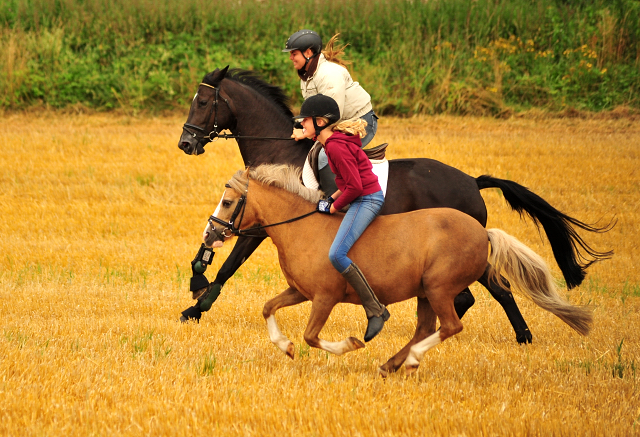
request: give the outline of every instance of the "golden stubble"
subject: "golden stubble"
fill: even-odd
[[[592,266],[583,286],[565,293],[571,302],[593,306],[596,323],[590,337],[581,338],[558,319],[516,296],[533,334],[533,345],[519,346],[503,310],[480,285],[472,288],[477,302],[464,318],[465,331],[428,352],[416,374],[407,378],[402,371],[383,380],[376,369],[408,341],[415,327],[415,303],[409,302],[391,306],[392,317],[381,334],[363,350],[340,357],[309,349],[302,339],[310,304],[281,310],[276,317],[284,333],[297,345],[293,362],[269,342],[261,311],[264,302],[286,288],[272,243],[266,241],[223,289],[223,294],[199,324],[176,322],[182,310],[191,305],[189,288],[190,262],[199,246],[203,229],[231,175],[243,166],[235,141],[221,141],[207,146],[205,156],[186,156],[176,147],[184,115],[145,119],[108,115],[4,114],[0,128],[0,286],[0,406],[0,435],[266,435],[506,435],[640,435],[639,340],[640,283],[638,245],[640,194],[640,123],[627,120],[504,120],[444,117],[400,119],[382,117],[376,141],[390,143],[389,158],[432,157],[474,176],[488,174],[522,183],[567,214],[587,222],[618,220],[616,227],[605,235],[583,235],[596,249],[615,249],[615,258]],[[498,190],[484,190],[490,226],[504,229],[542,255],[560,278],[546,238],[509,208]],[[321,336],[334,341],[363,333],[367,323],[360,307],[338,305]],[[207,275],[211,280],[232,248],[230,244],[218,251]]]

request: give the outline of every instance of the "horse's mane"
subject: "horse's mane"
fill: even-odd
[[[311,189],[303,185],[300,180],[301,169],[292,165],[282,164],[264,164],[248,170],[248,177],[261,183],[270,186],[281,188],[293,194],[297,195],[310,202],[317,203],[323,195],[322,191]],[[244,193],[248,182],[247,171],[240,170],[233,175],[229,183],[232,188],[240,193]]]
[[[230,70],[226,73],[225,78],[242,84],[254,90],[263,96],[277,107],[289,118],[294,117],[289,105],[289,99],[282,89],[278,86],[267,83],[261,76],[254,72],[236,68]],[[203,83],[214,86],[214,76],[216,71],[206,74],[203,80]]]

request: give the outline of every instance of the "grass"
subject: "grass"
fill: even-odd
[[[40,113],[3,115],[0,125],[0,142],[4,145],[0,160],[0,317],[0,435],[202,435],[390,435],[640,435],[639,384],[640,341],[636,331],[640,323],[638,210],[640,125],[630,119],[496,119],[449,117],[381,118],[377,141],[389,141],[391,157],[429,156],[475,175],[489,173],[525,184],[556,207],[586,222],[619,218],[616,227],[608,234],[584,236],[595,248],[616,250],[613,259],[591,266],[585,285],[566,293],[569,301],[593,306],[596,325],[588,338],[579,337],[558,319],[516,296],[534,337],[533,344],[519,347],[504,312],[483,288],[473,286],[476,304],[463,319],[465,331],[428,352],[415,376],[392,375],[385,381],[377,376],[376,369],[407,342],[415,327],[415,303],[407,302],[391,306],[393,316],[382,333],[364,349],[339,357],[307,347],[302,337],[309,313],[309,303],[278,312],[279,327],[295,343],[295,359],[291,361],[269,342],[261,311],[264,302],[286,288],[273,245],[267,240],[224,288],[217,302],[198,324],[177,322],[180,312],[192,304],[188,290],[190,263],[199,246],[202,231],[229,177],[243,165],[234,141],[211,143],[202,157],[185,156],[176,146],[186,114],[143,118],[99,114],[89,116]],[[502,228],[534,249],[554,266],[550,249],[530,222],[523,222],[508,207],[498,191],[483,191],[489,213],[489,226]],[[362,309],[340,304],[321,335],[330,341],[363,334],[366,323]],[[211,279],[230,251],[230,246],[219,249],[206,275]]]
[[[535,108],[551,112],[609,111],[617,108],[638,113],[640,78],[640,3],[636,0],[585,0],[570,2],[559,0],[442,0],[422,1],[398,0],[345,1],[338,3],[301,0],[293,4],[289,0],[237,1],[164,0],[4,0],[0,6],[0,108],[12,110],[34,107],[65,108],[72,111],[117,109],[128,114],[185,106],[195,93],[194,85],[209,71],[228,65],[258,71],[300,103],[299,84],[287,56],[280,51],[289,35],[303,28],[313,28],[326,40],[340,32],[344,43],[349,43],[348,56],[353,61],[352,74],[372,96],[375,109],[381,114],[411,115],[440,113],[503,116]]]

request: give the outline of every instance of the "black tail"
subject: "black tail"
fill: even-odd
[[[483,175],[475,179],[480,190],[487,188],[500,188],[506,200],[510,207],[522,216],[525,212],[534,222],[538,228],[541,224],[550,242],[555,259],[562,272],[569,289],[581,284],[586,274],[586,269],[594,262],[610,258],[614,251],[599,252],[591,248],[578,234],[574,228],[575,227],[591,232],[602,233],[611,230],[615,224],[615,219],[603,227],[598,227],[584,223],[560,212],[539,196],[523,186],[512,181],[495,178],[488,175]]]

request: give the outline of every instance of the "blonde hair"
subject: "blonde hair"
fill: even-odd
[[[326,57],[327,61],[335,63],[347,68],[352,62],[346,60],[342,58],[345,53],[345,48],[349,45],[337,45],[339,33],[333,36],[326,45],[322,53]]]
[[[359,136],[360,138],[364,138],[366,135],[366,129],[367,123],[365,120],[359,118],[346,120],[339,122],[332,127],[332,130]]]
[[[332,131],[337,131],[353,135],[357,135],[361,138],[364,138],[366,135],[366,127],[368,124],[366,121],[360,118],[355,118],[336,122],[336,123],[327,127]],[[325,117],[316,117],[317,120],[323,120],[327,125],[330,120]]]

